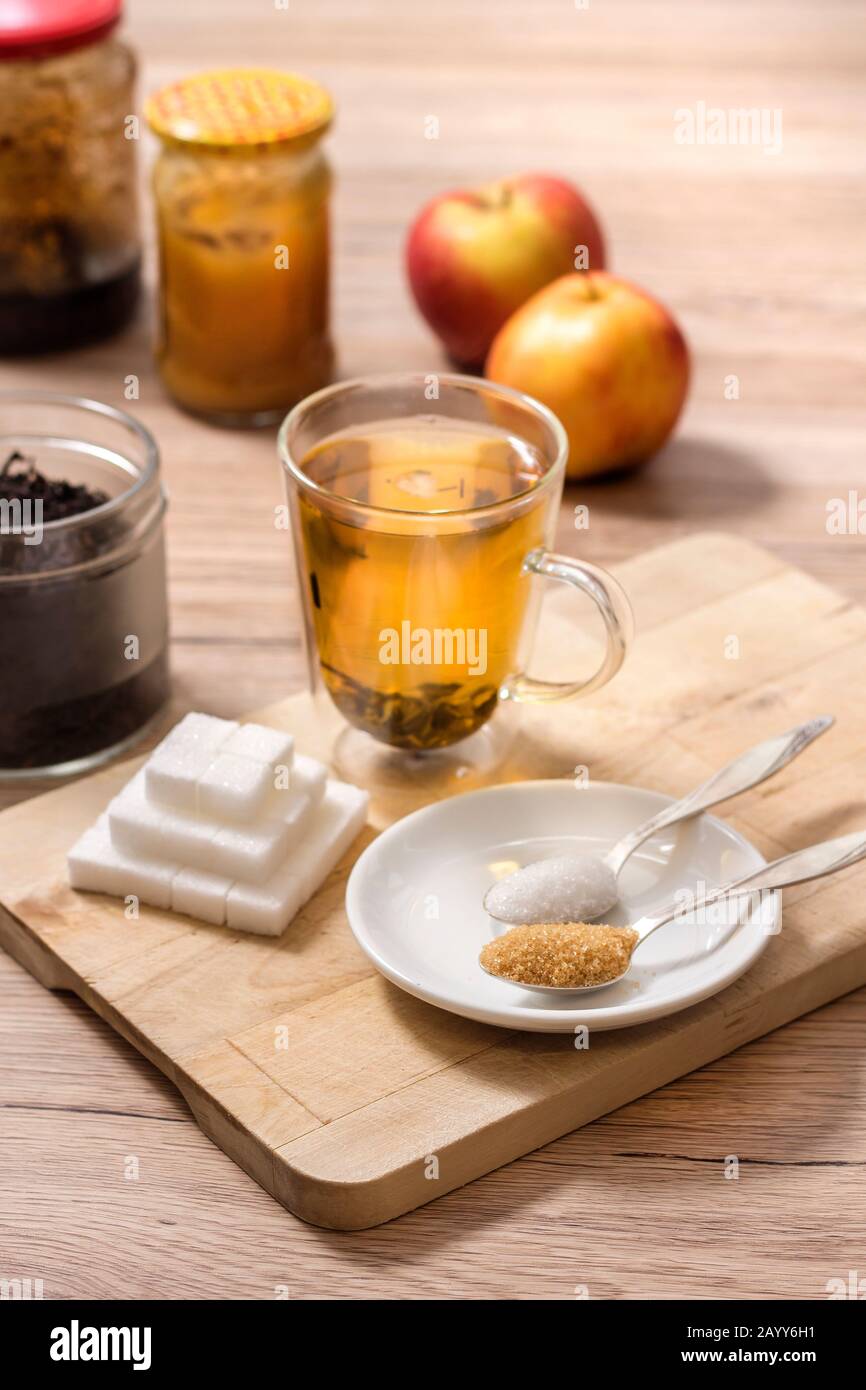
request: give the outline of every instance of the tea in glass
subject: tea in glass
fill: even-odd
[[[493,714],[504,680],[520,666],[522,637],[532,589],[521,569],[524,556],[547,541],[556,500],[547,490],[534,491],[549,469],[539,448],[493,424],[421,413],[349,427],[319,441],[300,460],[301,471],[329,496],[361,505],[365,510],[345,515],[310,492],[299,497],[299,527],[321,678],[335,705],[353,726],[398,749],[425,750],[445,747],[472,735]],[[503,513],[496,507],[505,501],[517,505]]]

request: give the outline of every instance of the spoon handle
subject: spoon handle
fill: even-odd
[[[772,737],[740,755],[679,801],[668,807],[621,839],[604,858],[617,876],[626,861],[645,840],[662,829],[694,816],[759,784],[782,769],[835,722],[832,714],[815,717],[785,733]]]
[[[693,903],[687,905],[682,900],[635,924],[641,942],[655,930],[681,916],[691,915],[705,906],[725,897],[734,897],[761,891],[771,891],[832,874],[853,865],[866,856],[866,832],[856,832],[799,850],[761,867],[738,879],[712,890]]]

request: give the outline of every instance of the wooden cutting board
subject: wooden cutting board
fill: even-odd
[[[139,921],[128,921],[118,901],[71,892],[65,881],[65,851],[140,763],[135,759],[0,814],[0,942],[48,988],[73,990],[178,1085],[203,1131],[292,1212],[311,1222],[341,1230],[368,1227],[403,1213],[748,1042],[866,981],[866,868],[786,893],[783,929],[750,972],[720,995],[667,1020],[590,1038],[590,1048],[577,1051],[571,1036],[510,1033],[448,1015],[397,990],[374,972],[351,938],[342,907],[347,873],[371,828],[281,940],[247,937],[143,907]],[[866,776],[866,612],[758,547],[722,534],[704,534],[651,552],[617,569],[634,602],[639,635],[630,659],[610,687],[581,704],[527,711],[506,777],[566,776],[582,765],[593,779],[630,782],[680,796],[738,751],[815,713],[835,712],[839,724],[776,779],[732,803],[728,818],[769,857],[866,825],[863,787]],[[575,622],[573,596],[557,587],[545,608],[536,666],[592,659],[592,641]],[[301,694],[254,716],[295,732],[302,750],[326,757],[329,733],[310,698]],[[380,825],[418,799],[411,790],[374,814]],[[784,1077],[794,1107],[797,1103],[795,1077]]]

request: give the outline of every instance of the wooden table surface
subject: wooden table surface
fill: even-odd
[[[753,537],[858,600],[866,599],[862,538],[827,534],[827,501],[864,486],[863,120],[866,16],[856,0],[628,3],[624,0],[449,0],[400,6],[393,0],[187,0],[130,0],[126,31],[142,59],[142,90],[193,69],[240,62],[291,67],[323,80],[336,94],[336,325],[342,374],[444,364],[408,296],[399,258],[406,224],[435,191],[533,167],[569,175],[584,185],[606,224],[614,268],[651,288],[679,314],[697,361],[690,403],[676,438],[645,472],[567,492],[561,544],[574,547],[571,508],[587,502],[592,520],[580,537],[583,555],[607,564],[696,529],[715,527]],[[305,1227],[275,1203],[199,1132],[172,1086],[73,997],[49,995],[6,957],[0,958],[0,1164],[5,1198],[0,1216],[0,1276],[43,1279],[45,1298],[576,1298],[826,1298],[826,1281],[864,1267],[866,1123],[863,990],[387,1227],[348,1236]],[[80,392],[123,405],[124,378],[138,375],[142,394],[132,408],[158,436],[172,502],[169,527],[175,705],[233,716],[297,689],[302,679],[300,633],[285,537],[271,522],[280,494],[273,435],[219,432],[181,416],[165,399],[150,367],[148,315],[120,341],[39,363],[4,365],[2,383]],[[783,149],[677,144],[673,112],[697,105],[782,111]],[[724,1157],[739,1156],[740,1180],[725,1180]],[[439,139],[424,138],[429,115],[439,117]]]

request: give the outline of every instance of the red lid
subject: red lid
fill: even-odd
[[[122,0],[0,0],[0,59],[37,58],[68,50],[94,42],[105,36],[118,22],[122,9]]]

